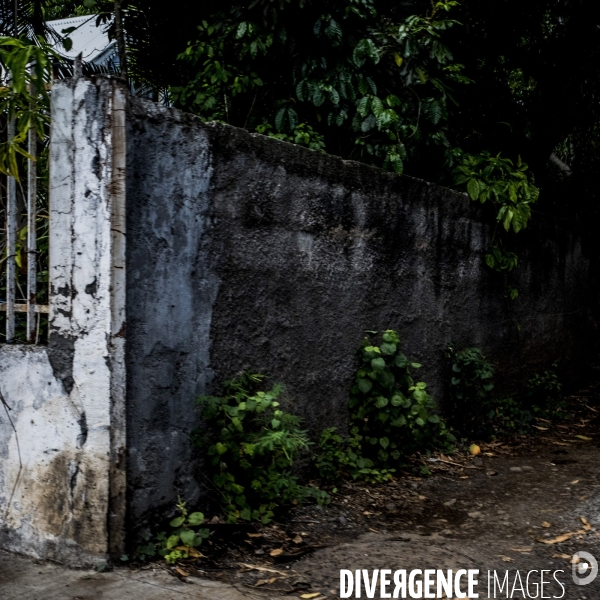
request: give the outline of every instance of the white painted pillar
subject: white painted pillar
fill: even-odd
[[[91,529],[97,533],[97,553],[118,554],[123,551],[125,504],[125,324],[125,116],[126,92],[119,82],[106,78],[91,80],[79,78],[55,83],[52,90],[52,118],[50,176],[50,274],[51,287],[49,355],[55,372],[60,374],[71,403],[81,416],[81,494],[74,492],[73,518],[94,522]],[[93,511],[90,515],[90,492],[94,495]],[[90,477],[95,479],[94,491],[90,490]]]

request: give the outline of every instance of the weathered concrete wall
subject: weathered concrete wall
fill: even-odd
[[[23,470],[10,503],[19,465],[16,436],[6,419],[0,417],[0,546],[69,562],[94,561],[123,547],[126,484],[129,528],[134,528],[173,504],[178,494],[192,502],[202,494],[202,472],[188,439],[197,422],[194,399],[244,369],[254,369],[286,384],[290,398],[315,435],[325,426],[343,425],[356,352],[365,330],[393,328],[400,332],[408,355],[424,364],[421,374],[438,399],[443,399],[446,378],[445,345],[481,346],[505,373],[506,387],[560,358],[566,376],[574,376],[597,332],[598,302],[597,249],[570,224],[536,214],[531,229],[521,235],[522,259],[515,283],[521,292],[518,302],[506,301],[503,278],[483,266],[492,222],[479,206],[453,191],[219,125],[204,124],[194,117],[131,97],[128,101],[115,82],[101,79],[64,82],[54,86],[51,174],[51,334],[48,348],[0,347],[0,388],[12,410],[22,453]]]
[[[0,547],[73,564],[95,563],[122,549],[125,506],[125,470],[124,277],[124,95],[118,84],[106,79],[93,83],[86,80],[67,81],[53,86],[52,105],[50,228],[50,278],[51,284],[50,335],[48,348],[0,345],[0,391],[11,409],[10,414],[16,433],[3,412],[0,419]]]
[[[167,111],[171,118],[164,119],[164,109],[132,101],[129,107],[127,138],[127,235],[129,240],[127,254],[127,371],[128,405],[127,415],[129,516],[135,522],[153,508],[164,503],[171,504],[177,493],[193,501],[198,496],[198,486],[190,469],[191,449],[189,435],[196,422],[194,399],[206,390],[212,378],[209,353],[211,318],[219,287],[215,262],[218,258],[211,235],[209,185],[212,173],[208,133],[193,118],[174,111]]]
[[[193,399],[243,369],[254,369],[286,384],[289,395],[313,431],[345,422],[347,397],[357,349],[366,330],[394,328],[400,332],[409,355],[424,364],[421,374],[439,400],[443,398],[446,376],[444,353],[447,344],[482,347],[505,373],[505,388],[560,358],[567,377],[581,363],[597,326],[597,270],[574,227],[536,214],[531,230],[522,235],[521,267],[515,279],[521,298],[514,303],[506,299],[504,278],[486,268],[483,259],[491,235],[490,217],[463,195],[419,180],[398,176],[224,126],[202,123],[193,117],[140,100],[131,100],[128,109],[128,258],[128,376],[129,516],[133,525],[149,515],[156,506],[172,503],[178,492],[191,500],[197,496],[202,474],[195,481],[189,435],[196,422]]]

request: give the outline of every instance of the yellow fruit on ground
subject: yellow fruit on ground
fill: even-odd
[[[476,444],[471,444],[470,448],[469,446],[469,451],[471,455],[476,456],[479,454],[480,454],[481,450],[479,446]]]

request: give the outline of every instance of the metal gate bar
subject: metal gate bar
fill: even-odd
[[[13,342],[15,335],[15,313],[16,275],[16,198],[16,181],[14,177],[8,175],[7,180],[7,224],[6,228],[7,242],[6,277],[6,342]],[[15,123],[13,117],[8,124],[8,140],[9,144],[13,141],[15,133]]]
[[[27,160],[28,166],[27,197],[27,268],[27,323],[26,327],[27,333],[27,342],[36,342],[37,321],[39,320],[39,312],[36,316],[37,280],[37,229],[36,225],[37,215],[37,165],[36,161],[37,149],[37,133],[35,127],[30,127],[28,134],[28,153],[32,158]],[[32,84],[32,96],[35,91]]]

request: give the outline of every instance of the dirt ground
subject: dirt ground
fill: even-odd
[[[584,587],[573,582],[571,560],[574,552],[587,551],[600,560],[600,411],[595,393],[577,395],[578,417],[565,425],[539,424],[535,435],[481,446],[482,452],[476,458],[460,452],[450,457],[439,455],[427,462],[434,474],[429,477],[403,476],[387,485],[376,487],[348,484],[338,490],[330,507],[298,507],[282,521],[266,527],[211,525],[210,543],[201,548],[207,557],[169,568],[159,563],[117,568],[107,572],[74,571],[55,565],[41,565],[19,557],[0,554],[0,598],[86,599],[123,598],[207,598],[218,600],[245,598],[339,598],[340,569],[479,569],[479,598],[561,597],[570,600],[600,599],[600,576]],[[508,570],[511,590],[518,570],[526,594],[522,593],[517,582],[514,593],[488,593],[487,573],[495,570],[501,581]],[[542,570],[546,570],[544,597],[536,589]],[[143,586],[125,593],[124,582]],[[55,587],[44,586],[44,577],[57,582]],[[527,593],[526,576],[530,571],[530,587]]]

